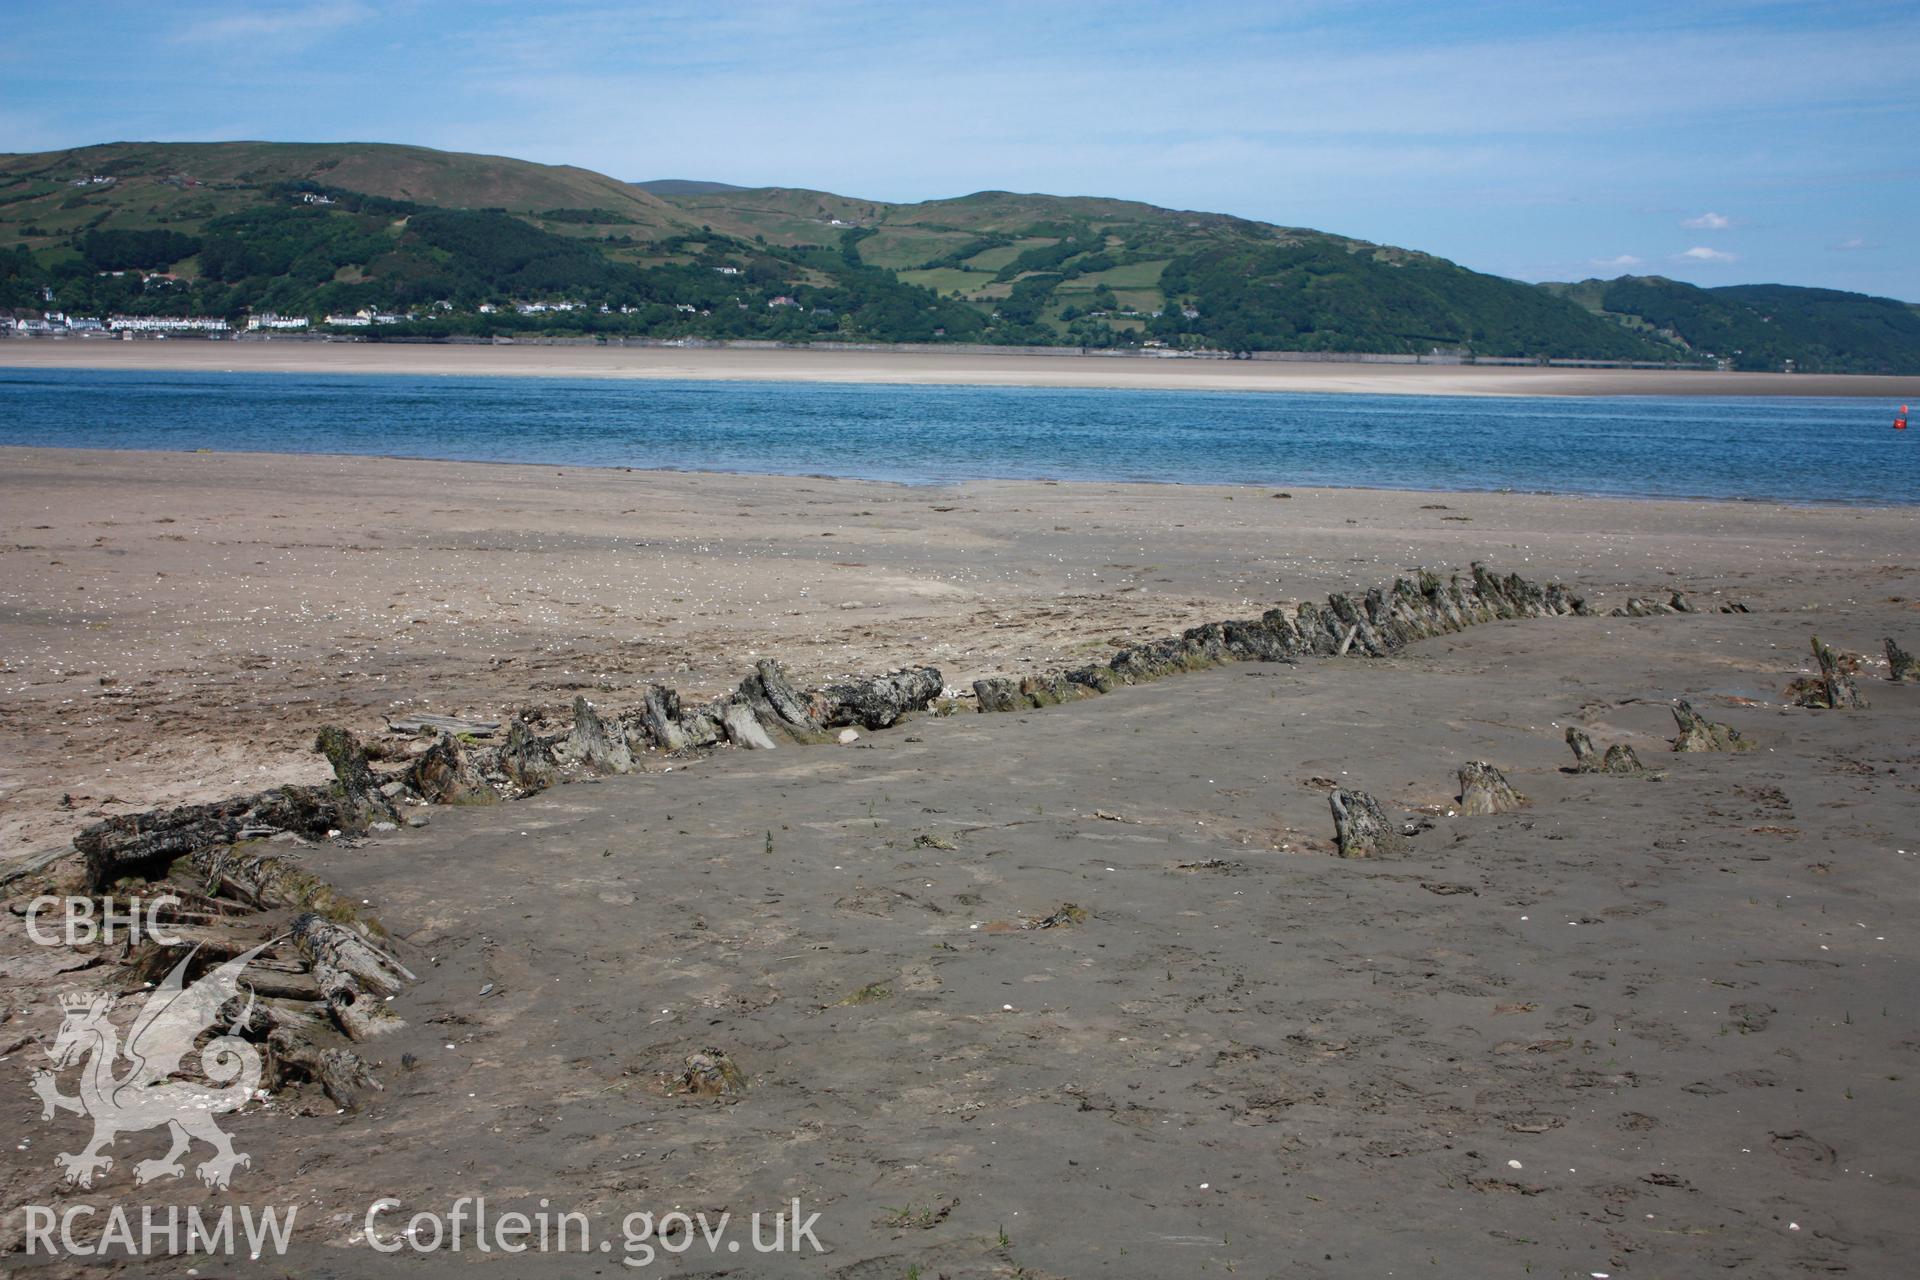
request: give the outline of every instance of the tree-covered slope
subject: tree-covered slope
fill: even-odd
[[[1101,346],[1150,341],[1235,350],[1426,353],[1437,349],[1491,355],[1653,360],[1682,358],[1673,346],[1631,331],[1525,284],[1470,271],[1439,258],[1301,228],[1278,227],[1226,215],[1174,210],[1114,199],[991,192],[908,205],[860,201],[813,190],[737,188],[723,191],[667,191],[666,200],[709,225],[776,244],[798,244],[825,234],[857,236],[860,257],[918,283],[989,309],[1001,331],[1033,341],[1072,341]]]
[[[991,192],[903,205],[796,188],[744,188],[689,179],[630,184],[581,169],[383,144],[123,143],[0,159],[0,308],[19,313],[218,315],[234,321],[263,310],[315,319],[355,312],[408,317],[380,334],[433,336],[527,331],[792,340],[941,341],[1252,351],[1459,353],[1483,356],[1698,361],[1711,353],[1747,367],[1876,371],[1920,369],[1920,315],[1902,303],[1828,291],[1757,285],[1707,291],[1655,278],[1536,286],[1472,271],[1430,255],[1313,230],[1113,199]]]
[[[1805,372],[1908,373],[1920,368],[1920,311],[1901,301],[1841,291],[1766,284],[1729,286],[1707,289],[1661,277],[1622,277],[1613,281],[1591,280],[1569,285],[1542,286],[1598,314],[1653,334],[1689,352],[1727,361],[1740,369],[1780,369],[1788,363]]]

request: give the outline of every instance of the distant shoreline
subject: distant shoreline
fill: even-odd
[[[156,466],[214,458],[278,460],[280,465],[311,462],[346,465],[373,462],[403,467],[506,468],[540,472],[604,473],[665,479],[673,477],[750,482],[800,481],[836,485],[862,485],[919,496],[974,487],[1034,485],[1065,491],[1111,491],[1116,487],[1179,491],[1244,491],[1255,496],[1275,491],[1280,481],[1248,482],[1218,479],[1161,479],[983,475],[914,480],[815,471],[761,470],[720,465],[682,466],[630,466],[609,462],[449,457],[398,452],[340,452],[250,448],[181,449],[85,445],[0,443],[0,463],[36,464],[67,459],[103,465],[127,457],[151,460]],[[1307,492],[1324,495],[1524,499],[1598,504],[1716,506],[1796,511],[1912,512],[1916,504],[1893,501],[1696,493],[1614,493],[1576,489],[1339,483],[1317,481],[1286,487],[1286,496]]]
[[[0,368],[109,369],[171,371],[782,382],[1456,396],[1806,396],[1920,399],[1920,376],[1748,373],[1659,370],[1238,360],[869,350],[849,351],[512,344],[497,345],[336,343],[272,341],[104,341],[13,339],[0,341]]]

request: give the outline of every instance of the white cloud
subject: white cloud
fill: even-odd
[[[1723,230],[1732,226],[1732,219],[1720,213],[1709,211],[1695,217],[1684,219],[1680,224],[1683,228],[1701,230]]]
[[[1679,260],[1723,264],[1737,261],[1737,255],[1732,253],[1703,246],[1694,246],[1674,256]]]
[[[172,35],[175,43],[227,42],[264,40],[305,43],[358,23],[372,16],[369,10],[355,0],[325,0],[319,3],[267,12],[243,13],[225,13],[191,22]]]
[[[1627,270],[1644,264],[1644,259],[1630,254],[1621,254],[1611,258],[1597,259],[1590,260],[1590,265],[1596,268],[1607,270]]]
[[[1828,246],[1831,250],[1844,252],[1849,251],[1858,251],[1872,249],[1878,247],[1862,237],[1856,235],[1842,241]]]

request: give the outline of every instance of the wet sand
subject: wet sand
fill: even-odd
[[[9,848],[38,847],[103,814],[321,775],[306,747],[324,720],[375,732],[389,711],[560,712],[576,693],[624,707],[648,678],[715,692],[770,653],[808,679],[930,660],[954,683],[1042,667],[1129,639],[1474,559],[1576,584],[1598,607],[1683,588],[1706,613],[1502,622],[1418,643],[1399,656],[1230,666],[1038,712],[923,716],[852,743],[674,760],[493,809],[434,809],[429,826],[298,854],[388,924],[420,982],[391,1003],[408,1027],[365,1048],[386,1088],[353,1117],[297,1092],[223,1122],[252,1161],[224,1197],[187,1180],[134,1189],[130,1167],[161,1140],[131,1135],[105,1184],[84,1195],[58,1188],[51,1153],[78,1149],[84,1122],[42,1123],[26,1074],[60,1017],[52,991],[114,981],[114,967],[56,974],[15,923],[0,933],[0,1046],[28,1038],[0,1071],[0,1118],[32,1143],[0,1150],[0,1251],[19,1247],[22,1204],[299,1204],[291,1274],[353,1277],[450,1273],[475,1255],[375,1254],[360,1229],[375,1198],[445,1214],[459,1196],[587,1213],[612,1254],[506,1258],[513,1275],[616,1274],[625,1213],[817,1211],[826,1256],[781,1264],[696,1251],[653,1272],[694,1276],[1650,1275],[1898,1275],[1918,1247],[1920,952],[1914,917],[1920,687],[1885,682],[1878,637],[1920,648],[1920,570],[1911,511],[1450,494],[1000,483],[922,490],[856,482],[315,458],[0,450],[0,620]],[[1328,783],[1372,790],[1396,817],[1432,821],[1403,856],[1357,863],[1331,857]],[[1860,654],[1869,710],[1815,713],[1782,705],[1811,633]],[[731,1105],[667,1094],[659,1080],[708,1045],[733,1055],[750,1085]],[[1452,815],[1454,770],[1469,758],[1498,764],[1531,804],[1498,818]],[[1634,746],[1659,779],[1565,775],[1567,724]],[[1757,740],[1747,756],[1666,752],[1677,695]],[[131,1264],[125,1274],[184,1275],[205,1258]]]
[[[15,745],[0,762],[0,836],[13,848],[39,848],[102,816],[322,776],[309,749],[316,724],[336,720],[362,732],[406,712],[495,714],[513,707],[564,715],[576,693],[609,698],[660,679],[695,697],[730,689],[758,657],[773,656],[813,679],[931,662],[959,689],[984,674],[1023,673],[1189,626],[1379,582],[1420,564],[1456,570],[1477,558],[1567,578],[1598,598],[1672,588],[1791,609],[1891,594],[1920,600],[1915,510],[1301,489],[1020,482],[917,488],[856,481],[297,456],[0,449],[0,727]]]
[[[1896,401],[1920,395],[1920,377],[1516,367],[1379,365],[1332,362],[1275,362],[1124,356],[1061,356],[863,351],[697,349],[590,346],[385,344],[344,342],[0,340],[0,368],[112,368],[214,372],[344,373],[458,376],[765,381],[1442,395],[1862,396]]]

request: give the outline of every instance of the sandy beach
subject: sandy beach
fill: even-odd
[[[1920,380],[1913,377],[1473,366],[1374,365],[1334,362],[1272,362],[1120,356],[1060,356],[864,351],[692,349],[591,346],[386,344],[271,341],[148,341],[0,340],[0,368],[114,368],[217,372],[340,373],[472,377],[489,376],[955,385],[1482,396],[1813,396],[1897,399],[1920,397]]]
[[[288,1265],[305,1275],[438,1275],[472,1259],[368,1248],[366,1206],[396,1192],[406,1215],[485,1193],[501,1208],[545,1196],[613,1234],[629,1212],[817,1210],[827,1254],[763,1273],[846,1277],[1269,1274],[1287,1257],[1306,1275],[1894,1275],[1913,1252],[1920,940],[1912,936],[1917,687],[1887,682],[1880,637],[1920,648],[1920,571],[1912,510],[1497,495],[999,482],[926,489],[847,481],[277,456],[0,450],[0,700],[6,845],[45,849],[105,816],[329,776],[310,748],[317,725],[342,723],[387,754],[386,719],[424,711],[562,723],[576,694],[618,708],[656,679],[691,697],[729,689],[758,657],[779,658],[804,682],[931,662],[956,691],[980,675],[1033,673],[1196,624],[1478,560],[1575,587],[1595,615],[1490,623],[1380,657],[1237,664],[1019,715],[923,715],[848,743],[642,758],[641,769],[490,808],[434,808],[427,827],[285,848],[383,921],[418,980],[389,1003],[405,1027],[359,1048],[385,1087],[347,1115],[308,1087],[225,1121],[253,1163],[233,1184],[246,1202],[301,1205]],[[106,949],[53,952],[0,936],[0,1041],[30,1048],[59,1026],[51,985],[124,982]],[[42,1123],[23,1068],[0,1080],[0,1117],[34,1143],[0,1153],[6,1204],[76,1203],[49,1160],[80,1138],[80,1121]],[[1329,787],[1363,787],[1421,830],[1403,854],[1364,862],[1332,857]],[[1815,712],[1786,705],[1813,632],[1863,661],[1867,710]],[[1455,808],[1455,769],[1491,760],[1529,800],[1520,812],[1467,819]],[[1569,774],[1566,726],[1634,747],[1657,778]],[[1671,753],[1676,696],[1753,739],[1744,755]],[[740,1065],[745,1090],[718,1103],[662,1086],[690,1055],[712,1047]],[[126,1156],[93,1199],[218,1202],[191,1180],[135,1190]],[[1626,598],[1683,591],[1699,613],[1609,618]],[[585,1259],[527,1255],[515,1274],[579,1275]],[[690,1254],[682,1274],[721,1275],[730,1261]],[[20,1248],[19,1213],[0,1219],[0,1250]],[[137,1264],[141,1275],[187,1274],[182,1258]]]
[[[364,731],[406,712],[488,713],[527,705],[562,715],[577,692],[603,696],[659,678],[699,697],[728,689],[757,658],[772,656],[818,678],[932,662],[957,689],[986,674],[1039,670],[1083,653],[1342,589],[1384,583],[1416,565],[1458,569],[1477,558],[1562,576],[1600,598],[1675,589],[1793,610],[1920,591],[1898,549],[1915,543],[1913,510],[1335,490],[999,482],[926,489],[855,481],[297,456],[0,449],[0,648],[4,727],[18,745],[0,767],[0,839],[32,849],[100,816],[325,774],[309,748],[315,723],[337,720]]]
[[[7,14],[0,231],[0,1280],[1902,1280],[1920,1276],[1920,408],[1919,8],[1892,4],[1316,6],[377,4],[273,4],[22,5]]]

